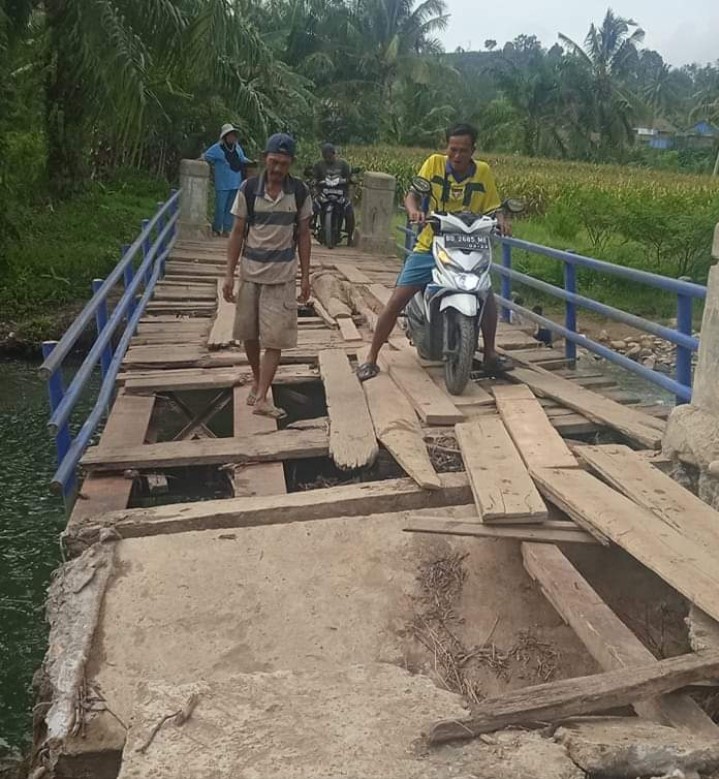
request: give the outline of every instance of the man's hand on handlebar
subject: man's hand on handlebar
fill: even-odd
[[[512,225],[510,219],[504,214],[500,212],[496,213],[497,224],[497,229],[500,235],[507,237],[511,237],[512,233]]]
[[[407,209],[407,213],[409,222],[413,224],[424,224],[426,220],[426,214],[418,209]]]

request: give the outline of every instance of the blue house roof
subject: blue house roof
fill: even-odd
[[[719,135],[719,128],[714,126],[706,120],[702,120],[694,125],[690,130],[690,132],[701,136],[712,137]]]

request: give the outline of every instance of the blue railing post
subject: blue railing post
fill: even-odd
[[[125,290],[129,289],[133,281],[135,273],[132,262],[128,262],[123,273]],[[136,306],[136,301],[135,297],[132,297],[128,304],[127,315],[127,321],[129,322],[134,314]],[[130,247],[127,243],[121,246],[120,259],[122,259]]]
[[[149,232],[148,235],[142,244],[143,260],[146,258],[150,251],[153,242]],[[152,275],[152,266],[150,266],[146,269],[144,281],[146,287]],[[150,219],[143,219],[141,224],[143,232],[147,228],[150,223]]]
[[[676,380],[681,384],[691,388],[692,382],[692,351],[688,348],[681,345],[677,345],[676,350]],[[693,324],[692,317],[692,296],[681,294],[677,294],[677,330],[684,335],[691,336]],[[685,401],[678,396],[676,400],[677,406]]]
[[[157,206],[160,211],[160,215],[158,219],[157,226],[158,236],[161,234],[167,223],[167,215],[162,210],[164,207],[164,203],[158,201]],[[163,239],[158,249],[158,257],[161,257],[166,248],[166,241]],[[164,258],[161,262],[160,278],[164,273]]]
[[[48,387],[49,402],[52,412],[56,409],[62,401],[64,396],[64,385],[62,375],[62,367],[50,374],[47,381]],[[61,463],[70,448],[72,441],[68,423],[64,423],[57,431],[54,437],[55,441],[58,465]],[[50,355],[58,342],[54,341],[43,341],[42,346],[43,359],[47,359]],[[63,495],[69,494],[74,487],[74,483],[68,482],[65,486]]]
[[[502,267],[512,270],[512,250],[510,244],[502,243]],[[511,280],[508,275],[503,275],[501,279],[501,294],[504,299],[511,300]],[[506,322],[510,322],[510,309],[506,307],[502,307],[502,320]]]
[[[107,323],[108,317],[107,299],[103,298],[98,306],[95,314],[97,334],[99,338]],[[100,358],[101,374],[104,379],[107,374],[112,358],[112,347],[110,341],[103,350]],[[92,282],[92,288],[93,294],[97,293],[101,287],[104,280],[95,278]]]
[[[179,198],[173,202],[171,212],[172,210],[171,216],[173,217],[178,214],[179,210]],[[175,220],[173,226],[171,234],[172,239],[176,238],[178,230],[177,220]],[[177,194],[177,189],[172,188],[170,192],[170,200]]]
[[[576,294],[576,268],[572,263],[564,262],[564,287],[565,291],[572,294]],[[572,332],[577,332],[576,306],[575,301],[567,299],[565,302],[565,325],[566,329]],[[565,356],[568,361],[576,361],[576,344],[572,341],[565,339]]]

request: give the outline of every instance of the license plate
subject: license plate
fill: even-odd
[[[444,235],[444,241],[446,249],[457,249],[472,252],[476,252],[489,249],[489,238],[486,236],[472,235],[461,233],[449,233]]]
[[[340,189],[326,189],[324,190],[325,194],[330,195],[340,196],[344,194],[342,190]]]

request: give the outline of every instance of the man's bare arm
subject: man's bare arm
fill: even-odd
[[[310,219],[303,219],[299,221],[298,230],[298,249],[301,279],[301,298],[302,302],[306,302],[310,296],[310,279],[309,275],[311,250],[311,244]]]
[[[246,219],[235,217],[233,228],[230,235],[227,248],[227,265],[225,277],[223,285],[223,297],[228,302],[235,302],[234,288],[236,268],[243,248],[245,233],[245,227]]]
[[[419,196],[414,192],[409,190],[405,198],[404,204],[410,222],[423,222],[425,217],[424,213],[420,210],[421,204]]]

